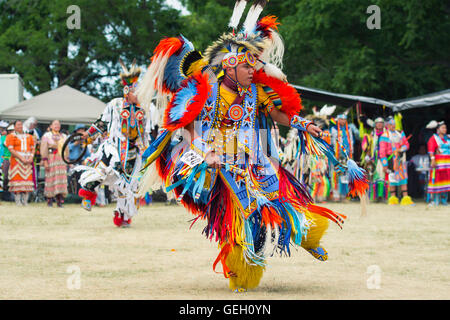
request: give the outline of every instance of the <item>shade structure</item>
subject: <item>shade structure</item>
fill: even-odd
[[[53,90],[43,93],[32,98],[21,102],[3,111],[0,115],[0,119],[12,121],[15,120],[24,120],[33,116],[41,123],[49,123],[55,119],[59,120],[61,124],[65,124],[69,125],[81,123],[87,124],[95,121],[101,114],[107,105],[100,100],[86,94],[67,85],[65,85]]]
[[[436,92],[421,96],[405,99],[394,101],[395,104],[394,111],[401,111],[410,109],[415,108],[420,108],[424,107],[437,106],[446,104],[450,104],[450,89]]]
[[[359,102],[364,107],[377,107],[384,106],[389,108],[393,108],[396,106],[395,103],[388,101],[371,97],[362,96],[345,94],[331,92],[319,89],[306,87],[305,86],[293,85],[293,86],[299,93],[303,100],[304,99],[339,105],[346,107],[350,107],[354,105]]]

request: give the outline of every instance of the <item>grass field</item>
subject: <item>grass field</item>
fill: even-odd
[[[291,257],[272,257],[260,285],[257,289],[241,294],[232,293],[228,288],[228,280],[212,271],[212,264],[218,253],[217,244],[200,235],[205,222],[199,221],[189,230],[191,216],[181,206],[158,204],[142,208],[129,229],[117,229],[112,222],[112,206],[85,211],[77,205],[66,205],[64,209],[48,208],[43,204],[32,204],[26,207],[17,207],[12,203],[1,202],[0,207],[0,299],[287,299],[450,299],[450,208],[428,209],[425,204],[418,204],[415,208],[370,204],[367,217],[361,219],[358,204],[327,204],[330,208],[349,215],[343,230],[332,223],[322,242],[329,253],[329,261],[323,262],[317,261],[303,249],[293,250]]]

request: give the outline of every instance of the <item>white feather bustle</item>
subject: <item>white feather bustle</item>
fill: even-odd
[[[265,73],[270,76],[278,79],[285,82],[287,81],[287,76],[276,66],[270,63],[266,63],[263,68],[264,68]]]
[[[255,5],[252,5],[251,8],[250,8],[243,26],[245,34],[249,34],[253,32],[256,26],[257,21],[260,15],[263,10],[263,6],[259,4]]]
[[[245,9],[247,5],[247,0],[240,0],[236,1],[232,16],[231,17],[228,26],[231,28],[236,29],[239,24],[240,20]]]
[[[435,120],[433,120],[429,122],[426,126],[427,129],[434,129],[438,127],[438,122]]]
[[[165,68],[169,59],[169,55],[160,53],[158,56],[154,57],[136,91],[137,97],[140,104],[146,112],[150,109],[152,102],[156,96],[156,107],[160,113],[164,110],[168,103],[168,95],[162,93]]]
[[[283,65],[284,47],[284,42],[279,33],[272,29],[271,30],[270,45],[264,51],[260,56],[259,59],[266,61],[273,64],[282,70]]]
[[[336,108],[336,105],[330,106],[324,105],[320,110],[318,114],[316,115],[321,116],[331,116],[334,112]]]
[[[147,167],[145,172],[140,179],[140,184],[137,191],[137,196],[140,197],[144,197],[146,193],[150,191],[151,190],[156,190],[160,189],[163,185],[156,169],[156,165],[154,161],[149,167]]]

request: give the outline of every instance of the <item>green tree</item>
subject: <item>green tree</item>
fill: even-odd
[[[448,88],[450,81],[450,63],[449,59],[450,45],[448,38],[450,5],[444,1],[436,0],[407,0],[286,0],[284,1],[269,1],[262,15],[274,14],[278,16],[282,24],[279,30],[285,41],[285,50],[284,69],[291,83],[343,93],[372,96],[388,100],[394,100],[428,93]],[[184,19],[196,26],[190,30],[188,38],[203,49],[225,31],[235,1],[191,0],[183,1],[192,14]],[[367,29],[366,22],[370,15],[366,13],[367,7],[373,4],[378,5],[381,10],[381,29]]]
[[[119,57],[129,64],[135,57],[139,64],[147,64],[153,50],[159,40],[165,35],[178,33],[181,28],[178,11],[167,6],[164,0],[130,0],[126,1],[108,0],[91,1],[87,0],[57,0],[12,0],[0,2],[0,73],[17,73],[23,78],[26,90],[35,95],[66,84],[89,94],[95,95],[105,101],[121,94],[118,78],[120,70]],[[80,7],[81,19],[80,29],[68,29],[67,20],[73,13],[67,13],[67,9],[71,4]]]
[[[285,40],[286,47],[284,63],[284,69],[291,83],[343,93],[373,96],[388,100],[402,99],[448,88],[450,71],[448,31],[450,27],[449,17],[450,7],[446,2],[438,0],[356,0],[271,0],[262,15],[276,14],[282,24],[279,31]],[[116,81],[120,68],[118,62],[119,57],[129,64],[134,57],[142,65],[147,65],[154,48],[162,37],[183,34],[201,51],[226,31],[235,1],[225,0],[181,0],[191,14],[181,17],[179,11],[167,7],[165,0],[99,0],[94,2],[90,0],[10,0],[0,2],[0,73],[19,73],[24,80],[26,89],[34,95],[65,84],[107,100],[120,94],[120,83]],[[369,16],[366,12],[367,6],[377,4],[381,10],[381,30],[369,30],[365,24]],[[78,5],[81,10],[81,29],[68,30],[66,23],[69,15],[66,10],[69,5]]]
[[[283,31],[286,39],[286,63],[292,80],[311,86],[344,93],[374,96],[389,100],[393,100],[427,93],[444,89],[448,86],[450,62],[448,58],[449,43],[444,41],[450,28],[448,16],[449,8],[443,1],[435,0],[425,1],[413,0],[409,1],[389,0],[372,1],[317,0],[313,1],[298,1],[294,15],[286,17],[283,21],[286,27]],[[377,4],[381,10],[381,29],[369,30],[366,26],[366,21],[369,16],[365,11],[370,4]]]

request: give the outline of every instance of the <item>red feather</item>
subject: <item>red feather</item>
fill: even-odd
[[[179,37],[173,37],[169,38],[165,38],[160,41],[158,45],[154,50],[153,55],[151,58],[151,62],[156,57],[161,54],[167,54],[171,56],[181,49],[184,43],[184,41]]]
[[[263,225],[267,226],[269,225],[274,229],[276,225],[281,226],[281,225],[284,221],[284,219],[278,214],[274,208],[270,207],[264,206],[261,211],[261,226]]]
[[[160,55],[166,55],[169,57],[173,55],[178,53],[182,48],[184,44],[184,42],[183,38],[179,37],[169,37],[171,38],[166,38],[162,39],[154,50],[153,55],[150,59],[153,62],[154,59]],[[171,93],[172,91],[168,89],[164,83],[163,84],[162,92],[168,94],[166,93]],[[155,87],[158,87],[157,83],[160,79],[155,79]]]
[[[95,205],[97,196],[98,195],[94,192],[84,189],[80,188],[78,194],[79,196],[88,200],[92,202],[91,203],[92,206]]]
[[[319,206],[315,205],[311,203],[307,207],[308,211],[322,216],[334,222],[342,229],[342,225],[347,217],[345,215],[333,212],[332,210]]]
[[[367,178],[365,176],[363,180],[356,180],[349,184],[350,189],[349,194],[354,197],[357,195],[361,197],[365,195],[369,187],[369,182]]]
[[[278,170],[279,180],[279,198],[280,202],[287,202],[291,203],[295,208],[304,207],[313,201],[309,194],[304,190],[302,190],[298,187],[294,187],[294,184],[290,181],[294,181],[295,177],[284,168],[280,165]]]
[[[191,77],[183,81],[181,88],[177,92],[183,89],[186,84],[191,81],[195,81],[196,83],[197,94],[193,98],[192,102],[188,106],[184,113],[183,117],[175,121],[171,121],[170,116],[170,111],[173,106],[173,103],[176,98],[176,93],[175,93],[165,111],[164,120],[164,128],[165,128],[171,131],[184,127],[195,120],[200,113],[204,106],[208,98],[211,87],[208,76],[209,75],[198,72]]]
[[[277,22],[278,18],[273,15],[269,15],[271,16],[266,16],[259,20],[257,24],[257,31],[261,31],[264,35],[266,37],[271,37],[271,33],[269,29],[278,30],[278,26],[281,23]]]
[[[290,119],[293,116],[298,114],[303,108],[301,99],[299,94],[295,88],[289,84],[278,79],[273,77],[269,76],[261,69],[254,73],[253,80],[254,83],[259,83],[265,86],[267,86],[274,90],[276,94],[280,97],[282,105],[280,110],[286,114],[287,114]]]

